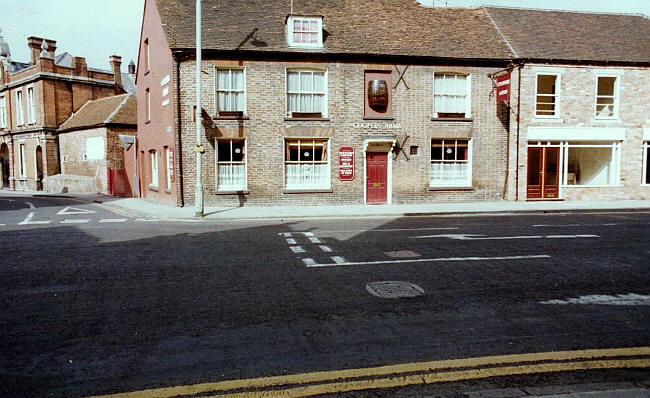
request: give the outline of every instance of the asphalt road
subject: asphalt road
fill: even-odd
[[[84,396],[217,381],[438,360],[553,351],[647,346],[650,338],[649,212],[499,216],[339,219],[280,222],[165,222],[111,212],[103,207],[63,198],[0,197],[1,285],[0,300],[0,393],[4,396]],[[420,295],[388,299],[371,294],[372,286],[387,287],[386,281],[409,282],[390,285],[392,293]]]

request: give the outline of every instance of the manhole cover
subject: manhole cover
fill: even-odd
[[[419,286],[409,282],[401,281],[381,281],[379,282],[373,282],[366,284],[366,290],[373,295],[382,298],[392,298],[413,297],[425,294],[424,290]]]

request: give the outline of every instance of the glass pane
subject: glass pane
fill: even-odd
[[[300,90],[305,92],[309,92],[313,91],[313,80],[312,73],[308,72],[302,72],[300,76]]]
[[[556,82],[557,76],[553,75],[538,75],[537,80],[537,94],[556,94]]]
[[[313,90],[317,92],[325,92],[324,87],[324,73],[320,73],[316,72],[313,75]]]
[[[312,111],[315,112],[319,112],[324,113],[323,106],[323,101],[324,97],[321,95],[314,95],[313,98],[313,107]]]
[[[244,103],[245,99],[245,95],[242,93],[238,93],[236,94],[235,95],[235,101],[236,110],[242,111],[245,109],[245,105]]]
[[[313,32],[317,32],[317,21],[311,21],[310,24],[310,31]]]
[[[443,159],[442,152],[442,141],[438,140],[433,140],[432,142],[431,155],[431,160],[441,160]]]
[[[218,105],[219,111],[229,111],[227,93],[223,92],[219,92],[218,95]]]
[[[545,179],[544,184],[548,186],[553,186],[558,185],[558,163],[559,151],[554,148],[547,148],[545,152],[546,159],[545,170]]]
[[[312,110],[311,104],[312,96],[310,95],[300,95],[300,100],[299,111],[302,112],[311,112]]]
[[[610,177],[612,170],[612,163],[611,159],[612,151],[611,147],[569,147],[569,164],[568,171],[575,173],[576,181],[576,185],[597,186],[609,185]]]
[[[531,186],[537,186],[541,185],[540,179],[541,153],[541,149],[537,148],[528,151],[529,160],[528,158],[528,179],[527,184]]]
[[[443,151],[444,160],[455,160],[455,141],[451,141],[447,142],[447,140],[444,144]]]
[[[294,32],[293,35],[293,42],[296,43],[301,43],[302,41],[302,34],[298,32]]]
[[[229,70],[218,70],[218,89],[230,89],[230,77]]]
[[[288,75],[288,80],[287,78],[288,84],[288,90],[292,92],[298,91],[299,87],[299,73],[297,72],[293,72],[289,71],[287,75]]]
[[[217,146],[218,144],[218,161],[221,162],[226,162],[231,161],[230,145],[230,141],[228,140],[219,140]]]
[[[605,95],[614,96],[614,89],[616,77],[598,77],[598,87],[597,89],[598,95]]]
[[[300,20],[295,20],[294,23],[294,31],[301,31],[302,29],[302,24]]]
[[[299,110],[299,95],[295,94],[290,94],[289,97],[289,102],[288,100],[289,107],[288,111],[291,112],[298,112]]]
[[[244,87],[243,86],[243,70],[233,70],[232,73],[232,84],[231,88],[234,90],[243,91]]]
[[[244,158],[244,142],[242,141],[233,141],[232,144],[232,161],[237,162],[242,162]]]

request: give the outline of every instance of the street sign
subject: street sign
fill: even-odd
[[[344,146],[339,148],[339,179],[343,181],[350,181],[354,180],[354,148],[349,146]]]

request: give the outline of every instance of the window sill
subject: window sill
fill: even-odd
[[[153,185],[149,185],[148,188],[151,191],[155,192],[159,192],[159,191],[158,187]]]
[[[211,118],[214,120],[249,120],[251,119],[247,116],[236,116],[226,115],[220,116],[222,115],[218,115]]]
[[[164,193],[169,194],[171,194],[171,190],[170,189],[166,189],[165,188]]]
[[[144,124],[150,124],[151,122],[151,120],[146,120],[145,119]]]
[[[396,119],[395,118],[391,116],[392,117],[385,117],[379,116],[375,117],[371,116],[365,116],[364,115],[363,120],[388,120],[392,121]]]
[[[474,191],[475,189],[476,188],[470,186],[466,187],[428,187],[428,191]]]
[[[301,118],[285,117],[284,121],[324,121],[329,122],[330,120],[330,118]]]
[[[223,190],[225,191],[215,191],[214,194],[217,195],[249,195],[251,191],[247,190],[237,190],[227,191]]]
[[[544,121],[553,120],[560,120],[560,116],[558,115],[534,115],[533,118],[533,120],[546,120]]]
[[[333,193],[333,189],[283,189],[282,193],[285,194],[300,194],[319,193]]]
[[[432,122],[433,121],[442,122],[473,122],[473,119],[471,118],[447,118],[431,117]]]

